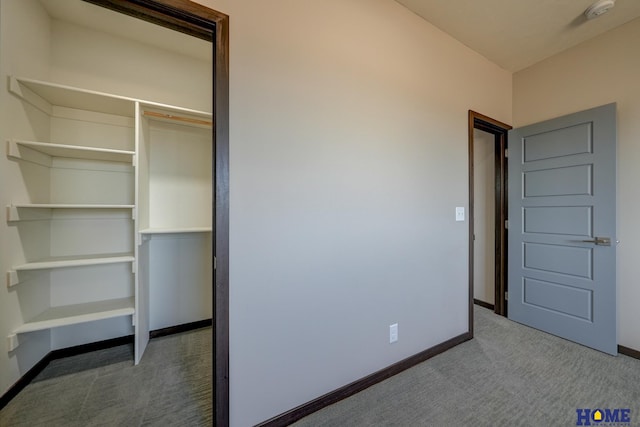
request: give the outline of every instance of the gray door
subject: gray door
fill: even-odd
[[[617,354],[615,245],[616,241],[616,104],[603,106],[513,130],[509,132],[509,168],[508,307],[509,319],[610,354]]]

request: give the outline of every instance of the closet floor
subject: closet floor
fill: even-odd
[[[133,345],[125,345],[52,361],[47,367],[0,412],[0,426],[115,426],[209,426],[213,425],[212,394],[212,328],[208,327],[183,333],[152,339],[139,365],[133,365]]]

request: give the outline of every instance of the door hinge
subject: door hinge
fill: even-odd
[[[214,255],[214,259],[213,268],[215,271],[217,268],[217,259]]]
[[[505,301],[508,301],[508,292],[505,292]]]
[[[508,149],[505,148],[504,153],[504,157],[507,158],[508,158]]]
[[[507,220],[505,220],[504,224],[504,228],[507,229],[509,228],[509,221]]]

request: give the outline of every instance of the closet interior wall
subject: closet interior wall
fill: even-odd
[[[8,285],[0,287],[0,366],[0,395],[52,350],[136,334],[136,360],[142,356],[140,345],[148,339],[146,331],[211,318],[211,126],[145,116],[146,111],[211,121],[211,44],[76,0],[3,0],[0,4],[0,142],[6,145],[6,155],[0,156],[0,205],[5,213],[0,223],[0,269]],[[20,332],[26,323],[49,310],[81,304],[101,304],[122,301],[122,310],[111,318],[73,322],[39,330]],[[80,88],[79,93],[94,91],[124,97],[118,108],[108,107],[110,95],[81,108],[61,101],[33,102],[32,92],[46,100],[50,84]],[[90,20],[67,22],[58,7],[71,7],[80,15],[86,10]],[[41,267],[37,261],[72,259],[71,265]],[[90,25],[114,26],[114,19],[122,20],[113,34]],[[125,35],[130,32],[154,36],[145,40]],[[83,259],[102,259],[82,266]],[[179,53],[168,46],[186,46]],[[162,38],[181,38],[162,44]],[[44,144],[59,144],[54,151]],[[30,84],[31,79],[48,83]],[[66,151],[61,145],[73,146]]]

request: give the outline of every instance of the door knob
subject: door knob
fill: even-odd
[[[583,240],[580,242],[589,243],[593,243],[597,245],[604,246],[611,246],[611,239],[608,237],[596,237],[592,240]]]

